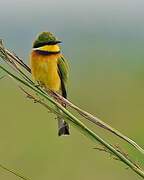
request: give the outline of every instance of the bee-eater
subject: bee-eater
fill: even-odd
[[[67,92],[66,88],[68,76],[68,69],[69,69],[67,61],[61,52],[60,48],[59,43],[62,43],[50,32],[41,32],[33,43],[33,47],[30,56],[30,60],[32,76],[33,76],[34,80],[38,82],[38,84],[55,92],[61,93],[64,98],[67,98]],[[58,135],[68,135],[69,133],[69,127],[68,125],[62,118],[58,117],[58,126],[59,130],[58,131]]]

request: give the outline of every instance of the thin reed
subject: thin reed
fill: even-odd
[[[29,67],[25,64],[23,60],[22,60],[13,53],[6,49],[3,44],[2,39],[0,42],[0,55],[1,59],[6,63],[1,63],[0,68],[5,74],[0,77],[1,78],[5,77],[3,76],[8,76],[14,80],[20,91],[22,91],[26,96],[27,97],[33,101],[40,104],[49,111],[59,116],[63,117],[66,121],[91,140],[95,142],[100,144],[102,148],[95,148],[106,152],[107,152],[111,154],[117,159],[118,159],[129,167],[136,173],[143,178],[144,178],[144,173],[143,169],[130,159],[128,155],[126,154],[118,147],[110,144],[105,140],[94,132],[83,123],[79,120],[80,119],[69,110],[73,109],[74,110],[80,115],[87,120],[93,123],[99,127],[104,129],[113,134],[113,136],[117,136],[124,140],[124,141],[128,143],[138,150],[140,152],[144,154],[144,149],[141,147],[135,142],[117,130],[113,128],[98,118],[85,111],[78,107],[68,100],[64,98],[60,95],[50,90],[45,90],[35,83],[31,78],[31,71]],[[66,109],[60,104],[65,103],[69,108],[70,109]],[[25,180],[23,176],[17,175],[19,173],[12,173],[14,174],[24,180]],[[5,168],[3,168],[3,166],[0,166],[0,167],[10,172],[13,172]],[[58,111],[59,108],[62,111]],[[54,107],[56,106],[57,108]]]

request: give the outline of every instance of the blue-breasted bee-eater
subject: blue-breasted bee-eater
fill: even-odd
[[[48,32],[43,32],[38,35],[38,36],[35,41],[34,41],[32,50],[30,56],[31,71],[34,79],[36,81],[42,86],[45,88],[47,88],[59,93],[61,93],[64,98],[67,98],[67,92],[66,88],[68,76],[68,65],[67,60],[66,60],[61,52],[59,44],[61,41],[58,40],[52,33]],[[59,130],[58,131],[58,135],[68,135],[69,133],[69,127],[67,123],[61,118],[59,116],[58,121],[58,126]]]

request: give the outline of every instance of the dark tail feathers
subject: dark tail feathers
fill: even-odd
[[[69,135],[70,134],[69,129],[69,125],[63,120],[59,119],[58,122],[58,130],[59,128],[58,133],[59,136],[64,135]]]

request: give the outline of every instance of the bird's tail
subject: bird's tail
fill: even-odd
[[[67,122],[64,121],[62,117],[58,116],[57,115],[58,123],[58,136],[65,135],[69,135],[70,134],[69,130],[69,126]],[[63,106],[66,108],[66,107],[64,104]],[[59,108],[58,111],[60,111]]]
[[[58,117],[58,134],[59,136],[64,135],[69,135],[70,134],[69,130],[69,126],[68,123],[67,123],[60,117]],[[62,80],[61,82],[62,96],[65,98],[67,98],[67,94],[64,82]],[[62,104],[63,105],[66,109],[66,104]]]
[[[70,134],[69,130],[69,126],[63,119],[58,117],[58,134],[59,136],[64,135],[69,135]]]

